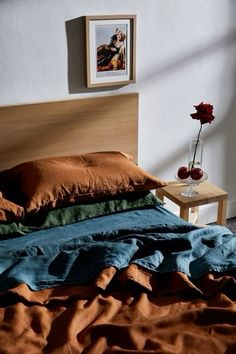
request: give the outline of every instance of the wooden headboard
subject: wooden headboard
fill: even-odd
[[[115,150],[123,151],[133,155],[134,161],[137,161],[138,107],[138,93],[131,93],[129,94],[122,94],[70,100],[0,107],[0,170],[8,168],[25,161],[52,156],[60,156],[80,154],[85,152]]]

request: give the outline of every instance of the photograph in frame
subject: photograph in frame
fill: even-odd
[[[127,15],[117,16],[86,16],[86,43],[87,65],[87,87],[101,86],[124,85],[135,81],[135,39],[136,15]]]

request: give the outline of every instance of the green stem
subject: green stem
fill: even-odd
[[[201,131],[202,129],[202,125],[201,123],[200,128],[198,134],[196,143],[193,157],[191,169],[194,167],[196,155],[198,143],[199,143]]]

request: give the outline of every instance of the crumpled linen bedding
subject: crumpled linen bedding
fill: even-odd
[[[39,353],[66,354],[76,353],[87,354],[127,353],[195,354],[199,353],[216,354],[232,354],[236,352],[236,253],[235,236],[227,228],[219,226],[199,228],[177,217],[161,206],[107,215],[69,225],[32,232],[20,237],[11,235],[0,240],[0,354]]]
[[[25,282],[33,290],[39,290],[64,284],[80,284],[93,278],[102,270],[111,266],[121,270],[132,264],[136,264],[148,270],[160,273],[166,273],[176,271],[182,272],[193,278],[197,278],[209,271],[224,271],[236,269],[236,238],[226,227],[216,226],[204,228],[199,228],[176,217],[162,207],[156,207],[108,215],[72,224],[34,232],[22,237],[0,240],[0,292]]]
[[[163,275],[144,271],[136,265],[132,265],[123,272],[118,272],[113,268],[109,268],[100,273],[97,278],[87,284],[57,287],[34,292],[25,283],[0,294],[0,354],[7,354],[27,353],[32,354],[46,353],[57,354],[95,354],[120,353],[151,354],[155,353],[170,354],[197,354],[201,353],[214,354],[234,354],[236,347],[236,274],[207,273],[196,281],[191,281],[185,274],[176,272]]]

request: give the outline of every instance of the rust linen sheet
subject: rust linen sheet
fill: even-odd
[[[32,354],[45,353],[60,354],[145,353],[178,354],[193,354],[197,353],[212,354],[236,354],[236,274],[207,273],[202,277],[191,282],[185,274],[178,272],[160,275],[149,272],[136,265],[131,265],[121,272],[117,272],[115,268],[111,267],[102,271],[96,279],[86,284],[70,286],[63,286],[37,291],[31,291],[25,283],[0,294],[0,354]]]

